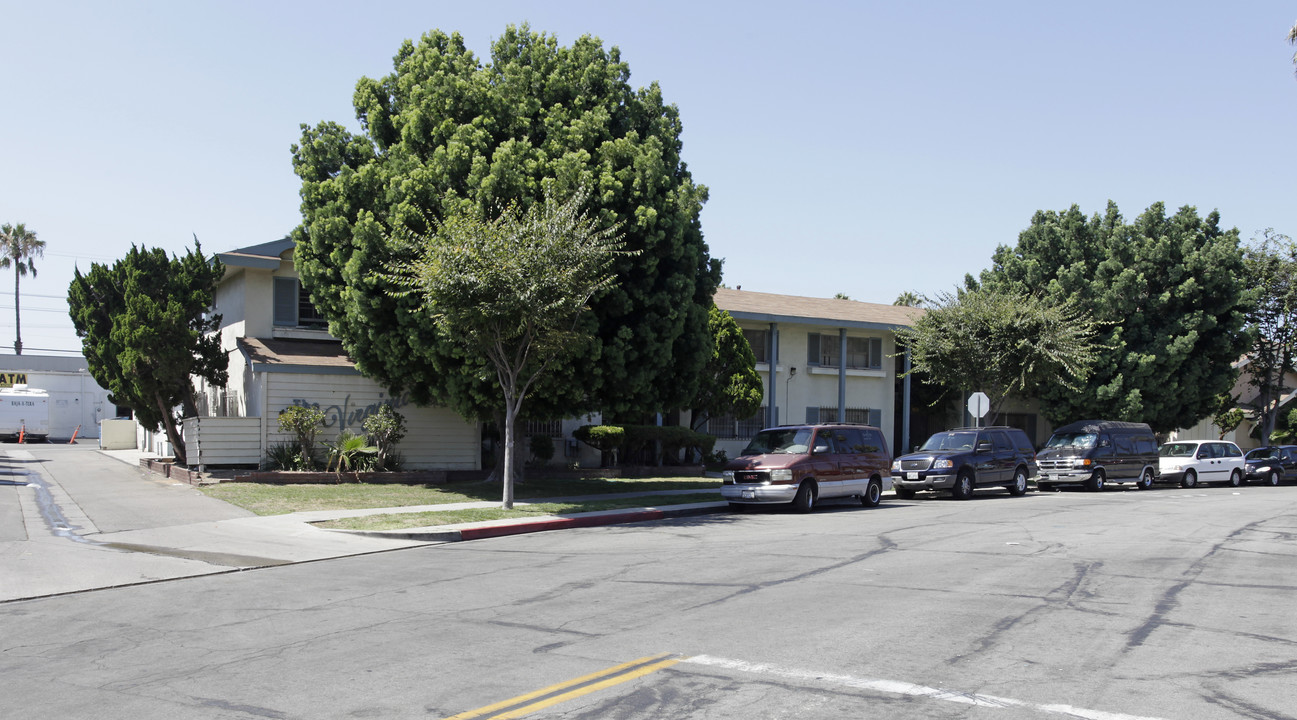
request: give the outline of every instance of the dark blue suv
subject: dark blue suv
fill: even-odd
[[[1011,495],[1020,496],[1028,491],[1028,481],[1038,473],[1033,444],[1021,429],[1002,426],[959,428],[933,434],[916,452],[896,458],[892,468],[893,487],[898,498],[913,498],[919,490],[949,490],[956,499],[969,499],[976,488],[1005,487]]]

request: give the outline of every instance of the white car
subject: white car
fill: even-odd
[[[1202,440],[1171,441],[1162,445],[1159,450],[1160,482],[1179,482],[1182,487],[1189,488],[1201,483],[1220,482],[1236,487],[1242,483],[1245,470],[1244,455],[1235,443],[1226,441]]]

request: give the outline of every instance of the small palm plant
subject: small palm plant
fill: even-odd
[[[339,435],[336,441],[327,444],[329,449],[329,460],[325,470],[332,468],[340,475],[344,468],[348,472],[353,472],[353,468],[359,469],[365,456],[373,456],[378,452],[378,448],[368,444],[368,440],[365,436],[356,434],[344,429]]]

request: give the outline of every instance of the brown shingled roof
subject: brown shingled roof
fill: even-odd
[[[242,337],[237,340],[241,350],[246,354],[251,364],[313,366],[354,368],[355,364],[346,354],[340,342],[328,341]]]
[[[844,323],[894,327],[910,325],[925,312],[921,308],[860,302],[851,300],[783,295],[719,288],[714,297],[715,305],[739,319],[745,319],[822,324]]]

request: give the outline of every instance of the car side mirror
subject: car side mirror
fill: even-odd
[[[830,449],[827,444],[818,444],[814,446],[812,453],[815,454],[823,454],[828,453]]]
[[[976,447],[976,452],[990,452],[992,449],[992,443],[988,442],[979,442]]]

